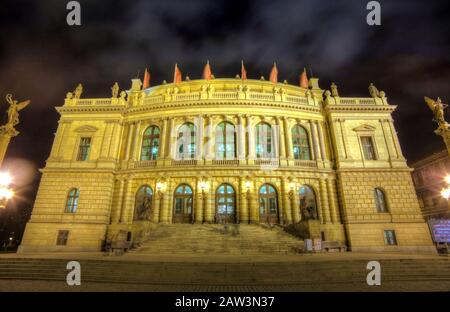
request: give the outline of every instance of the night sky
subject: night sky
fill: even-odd
[[[423,100],[424,94],[434,98],[440,96],[445,103],[449,103],[450,85],[450,29],[448,0],[379,1],[382,7],[382,26],[368,26],[366,22],[366,0],[242,1],[193,0],[175,1],[134,1],[130,0],[94,1],[80,0],[82,11],[82,25],[69,27],[66,22],[66,0],[2,0],[0,8],[0,107],[2,114],[7,107],[4,97],[9,92],[20,100],[31,99],[31,105],[21,112],[20,135],[12,140],[4,165],[15,177],[18,198],[11,202],[7,211],[0,211],[0,241],[12,231],[19,235],[32,207],[40,176],[37,170],[44,167],[56,131],[58,116],[54,108],[62,105],[66,93],[73,90],[80,81],[84,86],[83,97],[110,97],[110,86],[117,80],[122,88],[129,88],[131,79],[148,67],[151,74],[151,85],[160,84],[163,80],[172,81],[174,63],[178,63],[184,76],[189,75],[192,80],[200,78],[204,63],[209,58],[215,77],[233,77],[240,72],[240,60],[245,60],[249,78],[267,77],[274,60],[279,68],[279,81],[286,79],[292,84],[298,84],[298,74],[304,66],[320,80],[320,86],[327,89],[333,80],[339,87],[341,96],[369,96],[367,88],[370,82],[386,92],[390,103],[398,106],[394,119],[404,153],[410,163],[443,148],[442,140],[433,133],[432,115]]]

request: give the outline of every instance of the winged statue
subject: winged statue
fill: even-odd
[[[444,117],[444,109],[448,106],[447,104],[443,104],[440,98],[439,97],[436,101],[430,98],[426,97],[425,96],[425,101],[429,107],[432,111],[434,116],[433,120],[437,123],[438,123],[439,127],[448,127],[448,125]]]
[[[8,120],[6,125],[11,126],[13,127],[19,123],[19,111],[20,111],[30,104],[30,100],[23,101],[19,103],[18,102],[17,100],[14,100],[11,94],[7,94],[6,96],[6,100],[9,105],[9,107],[7,111],[8,116]]]

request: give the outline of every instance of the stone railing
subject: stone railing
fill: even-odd
[[[193,166],[197,165],[197,160],[195,159],[189,159],[185,160],[172,160],[172,165],[175,166]]]
[[[212,163],[214,165],[237,165],[239,164],[239,160],[237,159],[215,159],[217,160],[213,160]]]
[[[156,160],[146,160],[142,161],[137,161],[132,164],[132,168],[138,168],[155,167],[156,165]]]
[[[374,98],[349,98],[345,97],[347,98],[339,98],[339,104],[346,105],[375,105],[376,103]]]
[[[316,161],[312,160],[294,160],[294,166],[302,167],[317,168],[317,164]]]

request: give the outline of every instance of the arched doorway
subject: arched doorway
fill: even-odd
[[[272,224],[279,222],[278,213],[278,206],[277,193],[274,187],[268,184],[265,184],[260,188],[259,193],[260,219],[260,222],[266,222]]]
[[[310,187],[306,185],[302,185],[299,190],[299,198],[300,196],[299,206],[301,218],[303,220],[318,220],[318,214],[316,196],[314,190]]]
[[[215,214],[216,223],[236,223],[236,198],[234,189],[231,185],[227,184],[221,184],[216,191],[216,216]]]
[[[193,194],[192,189],[188,184],[183,184],[178,186],[174,194],[174,200],[173,223],[191,223],[193,219],[192,217],[193,207]]]
[[[146,220],[146,221],[150,220],[152,201],[153,192],[150,186],[146,185],[144,185],[140,187],[136,193],[135,200],[134,221],[142,221]]]

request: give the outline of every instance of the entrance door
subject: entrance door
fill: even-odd
[[[193,205],[193,195],[191,187],[185,184],[181,184],[176,190],[174,196],[174,206],[173,219],[173,223],[192,223],[193,217],[192,219]]]
[[[260,222],[264,222],[274,224],[279,222],[278,215],[278,210],[277,193],[274,187],[268,184],[264,184],[259,191],[260,215]]]
[[[235,210],[236,204],[235,196],[235,192],[232,186],[227,184],[223,184],[218,187],[216,194],[216,223],[236,223]]]

